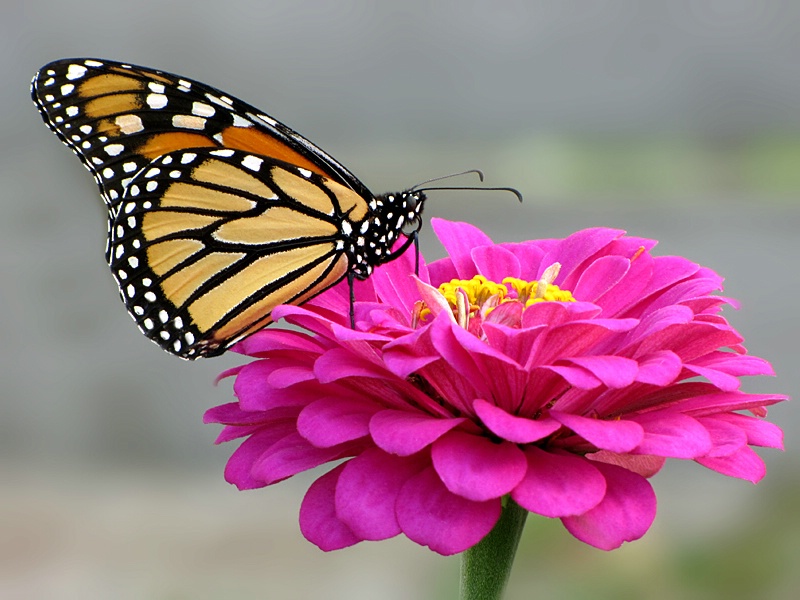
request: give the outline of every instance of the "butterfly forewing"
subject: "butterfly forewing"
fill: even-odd
[[[39,71],[32,82],[32,96],[48,126],[78,155],[97,180],[103,197],[113,212],[133,174],[157,157],[176,150],[198,147],[238,149],[269,156],[339,181],[366,198],[372,197],[354,175],[322,150],[289,128],[247,104],[200,82],[161,71],[104,60],[86,59],[65,59],[48,64]]]
[[[162,155],[131,179],[113,224],[111,243],[111,269],[118,282],[122,298],[143,333],[169,351],[186,358],[219,354],[240,338],[270,323],[270,311],[278,304],[303,302],[345,277],[349,263],[345,248],[349,238],[341,233],[343,228],[358,229],[368,211],[363,199],[348,188],[299,167],[240,151],[199,148]]]

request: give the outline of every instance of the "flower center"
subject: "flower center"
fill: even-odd
[[[552,283],[557,277],[561,264],[555,263],[549,267],[538,281],[527,281],[512,277],[504,278],[501,283],[492,282],[482,275],[477,275],[468,280],[454,279],[439,286],[438,290],[452,311],[458,323],[467,329],[470,320],[477,318],[482,320],[500,305],[510,302],[522,303],[525,308],[542,301],[571,302],[576,301],[570,291],[561,289]],[[418,317],[425,319],[430,310],[426,307],[421,310]]]

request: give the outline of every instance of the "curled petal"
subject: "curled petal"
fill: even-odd
[[[459,553],[475,545],[490,531],[497,521],[501,512],[501,500],[497,499],[480,502],[475,502],[454,494],[445,487],[432,467],[428,467],[408,480],[400,491],[397,501],[397,520],[404,534],[414,542],[429,547],[439,554],[448,555]]]
[[[381,409],[379,405],[365,400],[337,398],[323,398],[307,405],[300,413],[297,419],[297,431],[314,446],[321,447],[330,447],[369,435],[369,421],[376,412]]]
[[[341,446],[330,448],[318,448],[313,446],[297,433],[293,433],[279,440],[269,447],[265,453],[253,464],[252,471],[253,477],[267,484],[275,483],[298,473],[347,455],[347,449]]]
[[[604,550],[611,550],[619,547],[623,542],[637,540],[644,535],[650,527],[656,515],[656,497],[652,488],[645,478],[628,470],[611,464],[596,462],[595,465],[606,479],[606,493],[602,501],[595,507],[580,515],[562,518],[562,523],[573,536],[586,543]]]
[[[510,492],[520,481],[525,474],[526,468],[525,454],[515,445],[507,442],[494,443],[487,438],[466,433],[457,430],[448,432],[433,443],[431,453],[434,468],[447,488],[455,494],[474,501],[482,501],[498,498]]]
[[[360,537],[367,540],[377,540],[390,538],[401,532],[396,515],[396,502],[400,490],[408,479],[422,470],[426,465],[424,461],[415,457],[406,458],[390,455],[377,448],[372,448],[347,462],[339,478],[335,493],[336,513],[339,519],[348,526],[350,530]]]
[[[600,449],[621,453],[629,452],[640,444],[644,435],[644,430],[639,424],[632,421],[622,420],[610,420],[594,419],[558,411],[550,411],[550,416],[570,429]]]
[[[491,239],[481,231],[472,225],[461,222],[453,222],[435,218],[430,220],[432,227],[440,241],[446,250],[460,279],[469,279],[478,273],[477,269],[471,256],[472,249],[480,247],[493,245]]]
[[[669,411],[660,411],[636,416],[631,419],[644,428],[644,436],[641,442],[634,452],[635,454],[652,455],[685,459],[691,459],[706,455],[712,449],[712,441],[708,431],[698,420],[686,415]]]
[[[651,477],[658,473],[666,462],[666,458],[661,456],[643,455],[619,454],[607,451],[600,451],[586,455],[587,460],[602,462],[619,466],[647,478]]]
[[[597,468],[583,458],[567,454],[554,454],[532,446],[524,450],[527,461],[527,470],[523,479],[512,492],[512,498],[521,506],[532,512],[549,517],[562,517],[582,514],[594,507],[602,500],[606,492],[606,480]]]
[[[747,445],[747,434],[739,427],[724,420],[720,420],[715,417],[701,417],[698,420],[710,434],[713,447],[709,449],[705,456],[710,457],[721,457],[733,454],[743,447]]]
[[[475,248],[470,252],[479,273],[483,275],[488,279],[494,281],[501,281],[506,277],[510,277],[519,278],[521,274],[521,266],[519,260],[513,251],[499,246],[496,245],[492,246],[481,246]]]
[[[231,456],[225,468],[224,476],[226,481],[233,484],[241,490],[263,487],[269,483],[253,473],[253,467],[267,451],[271,447],[279,440],[292,434],[293,428],[292,423],[284,423],[280,425],[259,431],[247,438]]]
[[[619,356],[585,356],[572,358],[568,361],[588,371],[605,386],[616,389],[627,387],[634,382],[638,373],[638,363],[631,359]]]
[[[638,359],[638,372],[636,376],[637,382],[661,386],[665,386],[672,383],[677,379],[681,372],[683,364],[679,357],[674,352],[667,350],[652,353]]]
[[[781,449],[783,449],[783,432],[779,427],[771,423],[755,417],[736,413],[721,413],[714,416],[717,421],[724,421],[740,428],[747,434],[747,443],[753,445]]]
[[[474,400],[473,406],[477,414],[488,429],[500,438],[511,442],[523,444],[530,443],[541,440],[562,427],[560,423],[551,418],[533,419],[514,416],[502,409],[482,399]]]
[[[345,465],[338,466],[315,481],[309,488],[301,504],[299,517],[300,529],[304,537],[324,551],[331,551],[351,546],[363,540],[354,534],[350,528],[339,519],[336,513],[334,497],[338,479]]]
[[[385,410],[375,414],[370,421],[370,432],[376,445],[388,453],[400,456],[409,456],[425,448],[447,432],[465,422],[464,418],[441,419],[417,413],[393,410]]]
[[[732,454],[726,456],[714,457],[703,457],[695,459],[696,462],[710,469],[727,476],[734,477],[756,483],[762,479],[766,473],[766,468],[761,458],[748,446],[744,446]]]
[[[581,275],[573,291],[574,296],[584,301],[594,302],[604,295],[622,279],[630,267],[630,260],[622,256],[605,256],[593,262]]]

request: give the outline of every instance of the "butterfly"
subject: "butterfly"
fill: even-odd
[[[423,190],[414,188],[398,193],[374,195],[352,173],[324,151],[282,123],[226,93],[191,79],[149,68],[105,60],[80,58],[54,61],[41,68],[33,78],[30,93],[45,123],[81,160],[94,177],[108,209],[107,259],[125,305],[143,334],[170,353],[189,360],[221,354],[238,341],[271,323],[271,310],[283,303],[301,304],[347,277],[351,293],[351,321],[353,280],[367,278],[375,267],[399,257],[416,239],[426,196]]]

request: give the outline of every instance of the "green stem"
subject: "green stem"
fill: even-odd
[[[508,580],[515,555],[528,512],[509,498],[497,523],[487,536],[476,545],[462,553],[461,572],[461,600],[498,600],[502,598]]]

